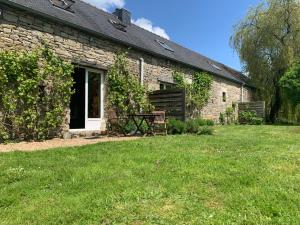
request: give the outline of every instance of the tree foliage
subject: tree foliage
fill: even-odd
[[[274,122],[278,116],[283,101],[282,96],[282,91],[279,84],[279,80],[293,62],[300,55],[300,6],[298,0],[264,0],[257,7],[250,9],[246,18],[235,27],[235,31],[231,39],[232,46],[236,49],[239,54],[240,58],[244,65],[244,69],[249,75],[258,89],[258,97],[265,100],[268,111],[270,121]]]
[[[293,103],[293,105],[298,105],[300,102],[300,60],[299,60],[291,66],[281,79],[280,82],[281,87],[284,89],[286,96],[287,94],[287,99]]]
[[[72,77],[73,66],[56,56],[47,48],[31,51],[33,52],[5,51],[0,52],[0,142],[3,141],[20,139],[33,140],[42,140],[59,131],[65,120],[66,113],[66,109],[69,105],[72,89],[73,82]]]
[[[193,118],[198,117],[201,111],[201,110],[206,104],[209,99],[212,83],[213,81],[212,76],[204,72],[200,72],[193,74],[192,81],[191,83],[187,81],[182,73],[175,71],[173,73],[173,78],[178,88],[181,88],[186,90],[186,105],[188,113],[190,114],[189,117]]]
[[[148,111],[152,108],[148,100],[147,93],[147,89],[139,83],[137,77],[132,74],[129,69],[128,65],[127,54],[125,53],[120,53],[115,56],[115,61],[113,65],[109,68],[108,73],[108,81],[109,97],[108,95],[109,106],[114,109],[119,117],[125,117],[129,114],[133,114],[137,113],[141,111]]]

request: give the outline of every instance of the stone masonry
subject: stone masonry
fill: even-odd
[[[0,4],[0,7],[3,11],[3,16],[0,20],[0,50],[30,50],[35,49],[41,46],[44,42],[59,55],[66,60],[80,65],[103,70],[105,71],[114,61],[114,55],[120,51],[127,51],[128,55],[130,68],[135,75],[140,76],[140,59],[144,58],[144,84],[148,86],[150,90],[155,90],[159,89],[159,84],[158,79],[163,77],[167,79],[172,79],[172,73],[175,69],[185,74],[188,79],[197,70],[179,63],[155,56],[153,56],[148,53],[131,49],[125,46],[100,37],[85,33],[77,29],[44,19],[40,17],[31,15],[25,12],[10,8]],[[252,97],[252,90],[246,87],[242,88],[242,85],[214,75],[214,80],[212,90],[211,97],[207,105],[203,110],[203,117],[215,120],[217,121],[221,112],[224,112],[228,106],[231,106],[233,102],[238,102],[242,100],[245,102],[250,101]],[[226,93],[226,102],[223,102],[223,92]],[[67,130],[68,126],[69,116],[66,120]]]

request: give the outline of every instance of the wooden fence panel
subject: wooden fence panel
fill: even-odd
[[[186,115],[185,108],[185,91],[183,90],[178,89],[175,89],[171,90],[163,90],[155,91],[149,94],[149,98],[150,102],[155,108],[155,110],[160,111],[165,111],[167,117],[176,118],[176,119],[185,120],[185,113]]]
[[[263,101],[259,101],[255,102],[252,102],[238,103],[238,110],[239,112],[246,111],[254,111],[256,112],[258,117],[265,118],[265,102]]]

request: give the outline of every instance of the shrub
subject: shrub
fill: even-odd
[[[242,124],[256,125],[260,125],[263,124],[263,119],[259,117],[257,117],[257,115],[255,111],[243,111],[239,113],[239,123]]]
[[[225,113],[228,126],[229,125],[233,123],[234,123],[235,119],[234,113],[235,109],[232,107],[227,107]]]
[[[219,120],[219,121],[221,125],[225,125],[226,123],[225,114],[224,113],[220,113]]]
[[[170,119],[168,125],[168,134],[182,134],[186,133],[186,128],[187,130],[186,124],[185,122],[178,120],[174,119]]]
[[[194,120],[196,124],[197,123],[199,126],[214,126],[214,121],[206,119],[199,118]]]
[[[263,119],[258,117],[255,117],[251,119],[250,125],[262,125],[263,123]]]
[[[293,125],[300,125],[298,124],[293,122],[288,120],[289,119],[282,118],[278,118],[275,123],[277,125],[288,125],[286,126]]]
[[[71,96],[73,92],[72,90],[73,80],[71,75],[73,71],[73,66],[54,55],[52,51],[46,48],[30,52],[14,51],[4,51],[0,52],[0,107],[1,111],[0,122],[0,142],[5,142],[9,140],[44,140],[58,133],[65,121],[66,110],[69,105]]]
[[[197,134],[200,135],[213,135],[214,131],[212,127],[208,126],[202,126],[204,127],[199,127]]]
[[[179,120],[171,119],[169,122],[168,129],[168,133],[171,134],[181,134],[186,133],[197,134],[199,131],[200,127],[205,127],[203,126],[210,127],[214,125],[214,123],[212,120],[208,120],[200,118],[197,119],[192,119],[185,122]]]
[[[215,124],[216,123],[212,120],[208,120],[210,119],[206,120],[206,125],[209,126],[214,126]]]
[[[186,129],[187,133],[190,133],[195,134],[199,131],[198,130],[201,125],[199,124],[197,120],[190,120],[186,122]]]

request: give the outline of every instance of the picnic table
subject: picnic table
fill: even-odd
[[[128,123],[130,120],[133,121],[136,127],[136,130],[134,131],[134,135],[138,134],[139,132],[142,134],[154,135],[154,124],[156,115],[152,113],[142,113],[138,114],[134,114],[128,115]],[[145,132],[142,128],[142,126],[145,121],[145,123],[147,127]]]

